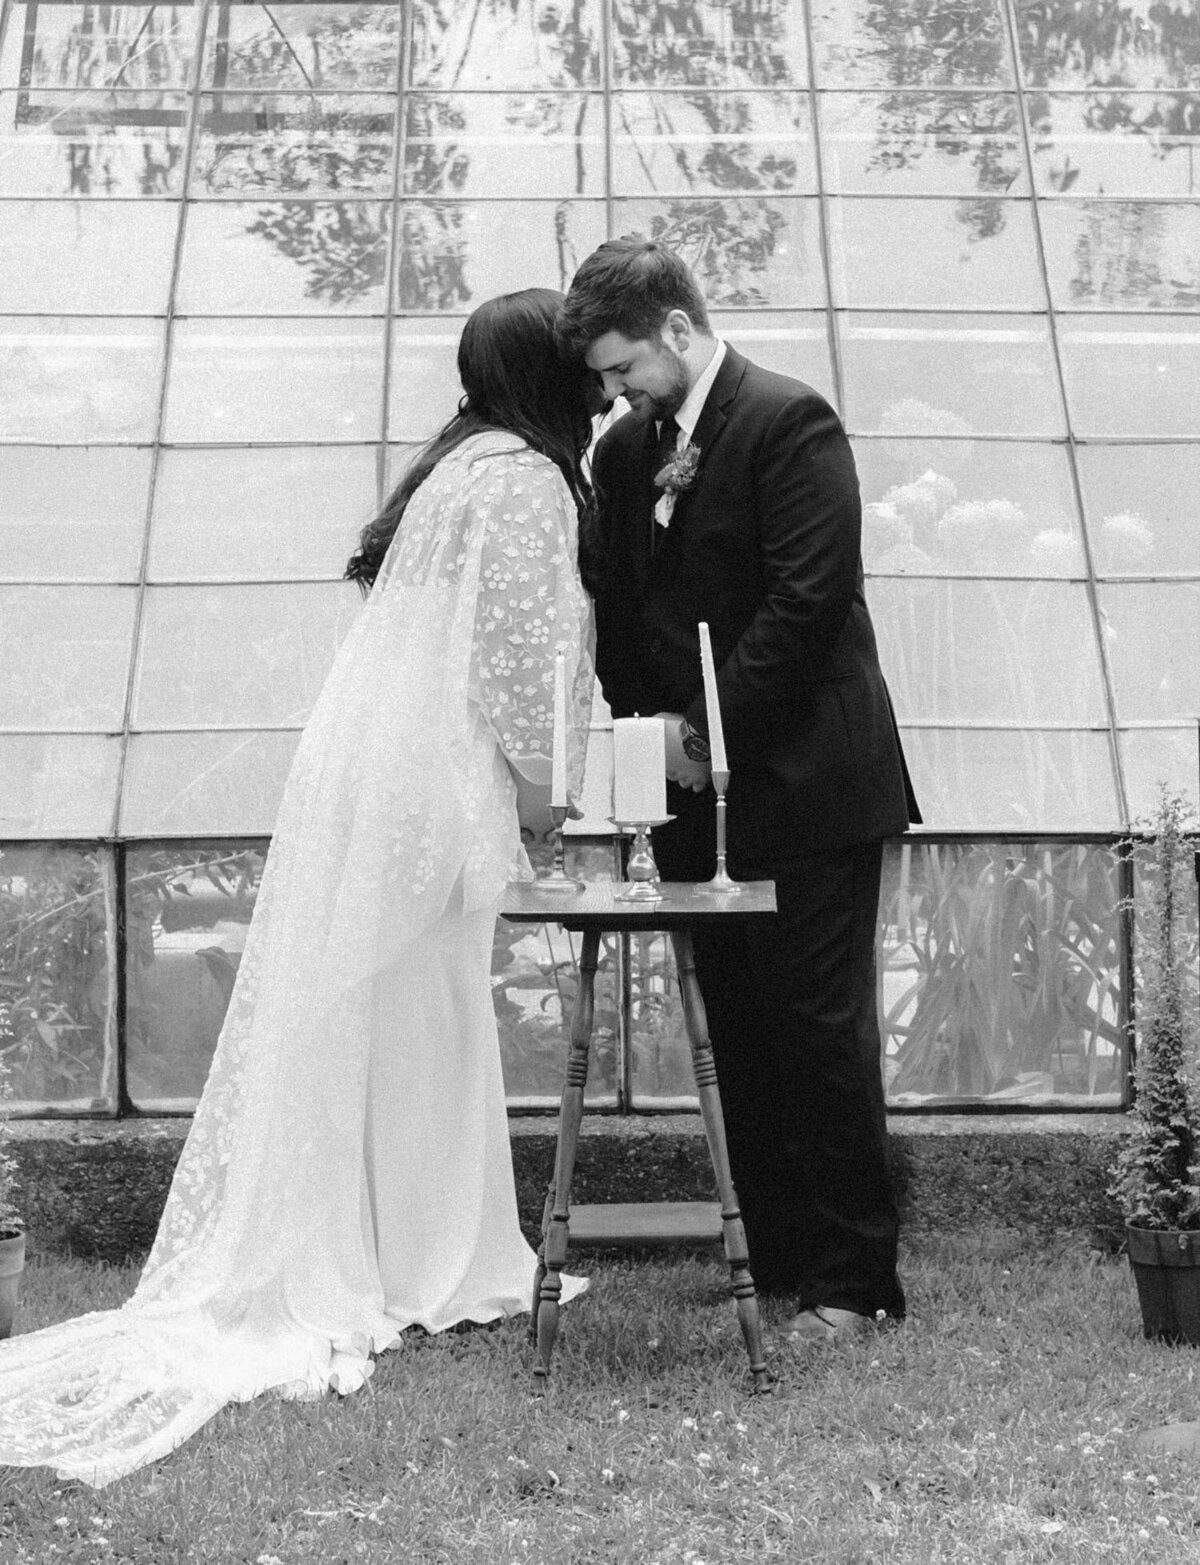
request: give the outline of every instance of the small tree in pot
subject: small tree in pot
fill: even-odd
[[[1147,889],[1135,899],[1139,962],[1139,1039],[1130,1134],[1114,1167],[1110,1193],[1122,1208],[1146,1336],[1200,1344],[1200,1033],[1184,916],[1193,890],[1190,873],[1193,851],[1186,838],[1188,815],[1184,801],[1163,788],[1154,824]]]
[[[8,1069],[4,1056],[0,1053],[0,1340],[10,1335],[15,1309],[20,1276],[24,1268],[25,1250],[25,1223],[15,1202],[18,1173],[16,1162],[8,1144],[7,1131],[11,1092]]]

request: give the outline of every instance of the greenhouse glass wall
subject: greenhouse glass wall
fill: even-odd
[[[892,1106],[1120,1107],[1126,1096],[1133,934],[1121,904],[1135,873],[1114,846],[1166,785],[1196,800],[1200,633],[1200,0],[411,0],[405,4],[82,4],[2,0],[0,46],[0,1042],[23,1113],[187,1112],[200,1091],[233,980],[280,791],[300,727],[359,600],[339,576],[355,536],[416,446],[453,411],[455,343],[465,314],[488,295],[533,284],[566,287],[579,261],[606,236],[635,230],[669,240],[697,269],[723,335],[756,360],[811,382],[842,411],[861,471],[869,598],[927,826],[889,846],[878,937],[885,1072]],[[609,941],[602,972],[592,1104],[646,1109],[686,1104],[692,1087],[665,942],[639,935]],[[562,1076],[561,1018],[576,981],[570,936],[500,925],[492,975],[512,1104],[552,1103]],[[585,818],[570,850],[586,874],[613,873],[606,800],[609,736],[601,709],[592,733]]]

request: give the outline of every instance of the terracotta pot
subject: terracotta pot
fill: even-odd
[[[1200,1230],[1148,1230],[1126,1225],[1128,1251],[1138,1292],[1145,1337],[1200,1346]]]
[[[0,1238],[0,1340],[10,1336],[16,1306],[20,1279],[25,1263],[25,1232]]]

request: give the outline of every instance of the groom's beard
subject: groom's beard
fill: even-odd
[[[644,390],[632,391],[626,390],[625,397],[635,415],[645,422],[658,422],[675,415],[685,400],[689,389],[687,370],[683,360],[664,348],[658,362],[665,369],[664,385],[652,393]]]

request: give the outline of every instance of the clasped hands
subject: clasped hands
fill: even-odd
[[[664,724],[665,748],[665,769],[667,779],[682,787],[697,793],[702,793],[711,781],[711,764],[707,761],[696,761],[689,758],[683,750],[681,732],[684,716],[679,713],[661,712],[654,715]]]

